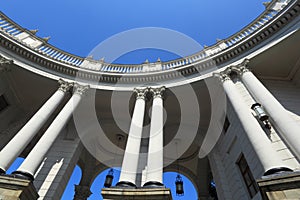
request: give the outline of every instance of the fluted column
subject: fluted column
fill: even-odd
[[[264,169],[264,175],[269,175],[281,171],[292,171],[285,166],[276,151],[272,148],[271,143],[267,136],[256,119],[252,114],[250,108],[247,106],[242,97],[236,88],[234,84],[227,74],[223,73],[218,75],[221,78],[222,84],[227,96],[231,103],[244,129],[246,134]]]
[[[138,164],[139,154],[140,150],[140,146],[142,134],[144,118],[145,106],[145,99],[148,88],[144,89],[136,89],[134,90],[137,95],[133,114],[129,132],[126,147],[122,164],[121,172],[119,181],[116,186],[125,187],[136,187],[136,179]]]
[[[143,187],[158,187],[163,186],[163,179],[162,181],[163,175],[163,101],[162,94],[166,88],[162,87],[160,88],[151,88],[150,91],[153,95],[153,101],[151,117],[151,121],[149,141],[148,154],[147,165],[146,182]]]
[[[14,137],[2,150],[0,153],[0,171],[5,172],[25,148],[52,114],[63,99],[66,93],[70,88],[73,85],[62,80],[59,80],[60,87],[36,113],[23,127]]]
[[[289,146],[297,158],[300,159],[300,123],[296,121],[269,91],[255,76],[253,73],[244,66],[239,67],[240,76],[242,81],[246,87],[256,100],[259,103],[263,106],[271,118],[276,128],[278,128],[281,136],[284,140]]]
[[[68,121],[74,111],[78,105],[84,93],[88,88],[88,86],[82,86],[75,83],[75,92],[67,103],[57,116],[49,127],[41,138],[28,155],[24,161],[14,174],[28,178],[32,180],[34,179],[34,176],[38,168],[42,162],[46,155],[46,154],[58,136],[61,131]]]

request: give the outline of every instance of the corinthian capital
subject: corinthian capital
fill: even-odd
[[[71,83],[67,82],[62,79],[59,79],[58,83],[60,84],[59,89],[60,90],[64,92],[70,91],[69,90],[73,85],[73,83]]]
[[[0,72],[7,71],[9,71],[8,65],[13,64],[13,60],[11,60],[7,59],[0,55]]]
[[[0,55],[0,64],[1,66],[7,64],[12,64],[13,62],[13,60],[8,60],[10,59],[4,58],[4,57]]]
[[[238,67],[239,69],[239,75],[242,75],[246,72],[250,72],[250,69],[246,66],[242,66],[242,65]]]
[[[163,92],[165,91],[165,87],[163,85],[162,87],[156,88],[150,88],[150,92],[153,94],[153,98],[162,98]]]
[[[90,88],[89,85],[79,85],[78,83],[74,83],[75,92],[74,93],[81,95],[85,94],[86,91]]]
[[[231,80],[229,74],[228,76],[228,72],[226,71],[225,71],[218,73],[214,73],[213,76],[218,78],[222,83],[228,80]]]
[[[149,90],[148,88],[134,88],[134,92],[135,92],[137,96],[136,95],[136,99],[141,99],[145,100],[146,95]]]
[[[245,59],[242,63],[234,66],[230,66],[229,69],[230,70],[237,73],[237,74],[241,76],[242,75],[246,72],[249,72],[250,70],[248,66],[249,60],[247,59]]]

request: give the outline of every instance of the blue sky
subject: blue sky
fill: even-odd
[[[50,43],[64,50],[85,57],[98,44],[113,35],[130,29],[144,27],[160,27],[175,30],[185,34],[197,41],[202,45],[209,45],[214,44],[217,38],[223,39],[231,35],[243,27],[258,16],[265,9],[262,3],[266,0],[253,0],[249,1],[233,0],[229,1],[217,0],[213,1],[195,0],[131,0],[87,0],[83,1],[73,0],[66,0],[62,1],[58,0],[47,1],[29,0],[25,1],[7,0],[1,0],[1,10],[22,26],[28,29],[39,29],[38,35],[42,37],[51,36]],[[150,61],[156,61],[158,56],[165,60],[173,59],[175,55],[169,53],[152,51],[144,53],[140,51],[139,53],[124,56],[116,62],[125,63],[140,63],[149,58]]]
[[[215,43],[217,38],[224,39],[235,33],[257,17],[265,9],[262,3],[266,0],[253,0],[249,1],[233,0],[229,1],[219,0],[212,1],[196,0],[129,0],[87,0],[83,1],[73,0],[54,0],[50,1],[32,0],[23,1],[11,0],[1,0],[0,9],[3,12],[13,20],[25,28],[30,29],[39,29],[37,35],[41,37],[51,36],[49,43],[68,52],[81,56],[86,57],[93,48],[106,39],[118,33],[135,28],[148,27],[158,27],[171,29],[183,33],[192,38],[202,45],[211,45]],[[164,61],[176,58],[178,56],[170,52],[152,49],[145,49],[132,52],[122,56],[115,61],[118,63],[140,63],[148,59],[153,62],[159,57]],[[77,167],[64,195],[64,200],[72,199],[73,187],[74,183],[78,183],[80,176],[80,171]],[[105,172],[96,178],[92,190],[93,194],[90,199],[100,199],[99,195],[100,189],[103,183]],[[185,178],[185,196],[179,198],[175,197],[174,199],[191,200],[196,199],[191,183]],[[165,175],[165,183],[167,187],[174,188],[175,173],[169,173]],[[16,168],[17,162],[12,168],[12,170]]]

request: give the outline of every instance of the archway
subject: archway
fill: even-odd
[[[173,172],[169,171],[171,172],[166,172],[163,174],[163,178],[164,184],[166,187],[171,189],[173,200],[187,200],[198,199],[198,196],[196,188],[195,188],[193,183],[185,176],[181,174],[179,175],[182,177],[184,190],[184,195],[182,196],[177,196],[176,193],[175,181],[178,174],[177,172]]]
[[[98,175],[94,180],[90,188],[90,189],[92,193],[88,199],[89,200],[101,200],[103,199],[101,195],[101,189],[104,188],[104,183],[106,176],[111,168],[107,168],[100,173]],[[119,180],[120,173],[120,169],[121,168],[117,167],[112,171],[114,172],[113,175],[114,176],[112,186],[115,186],[116,184]]]
[[[80,181],[82,176],[82,172],[81,168],[77,165],[76,165],[71,176],[67,185],[63,194],[61,198],[61,200],[68,200],[73,197],[74,197],[75,191],[75,190],[74,186],[79,184]]]

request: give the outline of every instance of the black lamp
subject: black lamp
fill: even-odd
[[[112,186],[114,176],[113,175],[114,171],[112,167],[108,172],[108,174],[106,176],[104,184],[104,187],[108,188]],[[115,147],[115,154],[113,163],[115,163],[115,161],[117,153],[117,148],[118,148],[120,143],[124,138],[124,136],[120,134],[117,134],[116,137],[117,141],[117,145]]]
[[[184,191],[182,177],[178,174],[176,178],[175,185],[176,183],[176,195],[178,196],[182,196],[184,195]]]
[[[256,103],[252,105],[251,108],[251,109],[255,111],[256,114],[261,121],[265,121],[268,120],[269,116],[266,114],[261,105],[262,104]]]
[[[182,178],[179,173],[179,159],[177,145],[178,145],[178,141],[175,141],[176,148],[177,162],[177,173],[178,173],[176,177],[175,183],[176,187],[176,196],[183,196],[184,194],[183,182]]]
[[[114,172],[112,168],[111,168],[106,176],[105,182],[104,183],[104,187],[108,188],[112,186],[113,178],[114,178],[113,174]]]
[[[269,117],[265,112],[261,105],[262,104],[256,103],[252,105],[251,108],[255,112],[257,116],[261,121],[265,123],[265,127],[268,129],[271,129],[271,126],[268,120],[269,118]]]

